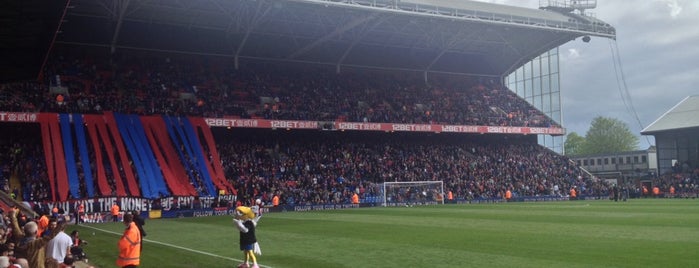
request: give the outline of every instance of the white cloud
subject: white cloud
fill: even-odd
[[[682,7],[677,0],[655,0],[661,2],[662,2],[666,5],[670,12],[670,16],[673,18],[675,18],[681,13],[683,8]]]
[[[579,53],[578,49],[574,48],[569,48],[568,51],[567,55],[566,55],[568,59],[575,59],[579,57],[580,57],[580,53]]]

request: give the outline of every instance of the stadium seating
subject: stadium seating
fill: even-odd
[[[86,114],[86,127],[103,124],[90,119],[92,113],[114,119],[116,125],[126,123],[129,115],[189,116],[201,117],[312,120],[337,120],[354,122],[433,123],[469,125],[550,127],[558,125],[510,91],[497,83],[479,78],[438,76],[427,85],[421,77],[410,74],[349,69],[339,74],[319,66],[297,65],[291,68],[282,64],[247,62],[238,70],[219,60],[158,55],[150,57],[121,57],[99,61],[66,54],[52,60],[47,69],[47,81],[14,83],[2,85],[4,96],[0,103],[0,110]],[[607,186],[592,180],[565,158],[538,146],[530,137],[521,142],[499,138],[494,142],[472,136],[427,138],[419,135],[376,139],[383,134],[363,133],[351,141],[340,133],[303,133],[293,137],[281,136],[270,130],[239,130],[235,140],[228,134],[217,133],[216,143],[227,182],[217,182],[200,172],[185,174],[194,189],[178,186],[185,182],[163,178],[167,190],[147,189],[159,181],[144,183],[144,174],[137,174],[134,181],[124,172],[132,168],[138,172],[145,167],[117,161],[110,165],[97,163],[93,156],[88,166],[106,168],[93,185],[78,164],[78,181],[69,184],[69,195],[59,199],[128,194],[149,197],[171,194],[211,194],[203,187],[209,183],[230,183],[242,198],[263,197],[267,202],[275,193],[283,197],[282,203],[307,204],[347,202],[352,192],[360,191],[364,200],[369,201],[377,195],[376,183],[386,180],[444,180],[446,187],[460,199],[499,198],[509,188],[519,196],[563,195],[569,187],[578,186],[588,195],[606,195]],[[52,185],[46,170],[40,135],[35,129],[34,140],[20,143],[25,149],[15,173],[22,177],[22,199],[38,201],[55,199],[43,185]],[[125,158],[117,149],[97,152],[103,161]],[[181,156],[183,167],[173,167],[181,177],[195,159]],[[164,162],[170,154],[177,154],[181,147],[158,156]],[[89,154],[94,155],[97,147],[92,146]],[[126,135],[135,141],[142,138]]]

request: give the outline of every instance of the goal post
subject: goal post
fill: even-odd
[[[383,182],[381,189],[382,191],[380,203],[384,206],[404,206],[421,205],[444,204],[444,185],[443,181],[412,181],[410,182]]]

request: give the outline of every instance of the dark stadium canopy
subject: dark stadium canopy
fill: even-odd
[[[4,1],[0,10],[0,54],[0,82],[35,79],[37,76],[60,18],[65,2],[64,1],[23,0],[21,1]]]
[[[592,36],[615,38],[615,28],[592,17],[579,15],[571,7],[555,6],[539,9],[531,9],[459,0],[207,0],[68,0],[66,16],[60,25],[60,32],[55,40],[57,45],[84,45],[104,48],[106,52],[127,49],[176,52],[230,57],[232,61],[243,59],[258,59],[327,64],[339,67],[352,66],[494,76],[503,76],[542,53],[579,37]],[[46,18],[55,18],[57,27],[64,8],[42,3],[38,4],[43,12],[51,13]],[[47,30],[32,24],[30,31]],[[53,36],[53,31],[43,32],[43,36]],[[43,50],[32,48],[37,55]],[[31,43],[38,40],[22,40]]]

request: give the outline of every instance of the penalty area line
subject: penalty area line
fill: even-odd
[[[223,256],[215,254],[194,249],[184,247],[176,245],[149,239],[143,239],[143,241],[147,242],[161,245],[178,249],[192,252],[213,257],[224,259],[232,261],[243,262],[244,260]],[[115,232],[87,225],[80,225],[80,226],[95,230],[102,232],[116,235],[120,236],[123,234]],[[272,268],[271,266],[263,265],[259,263],[257,264],[261,267]]]

